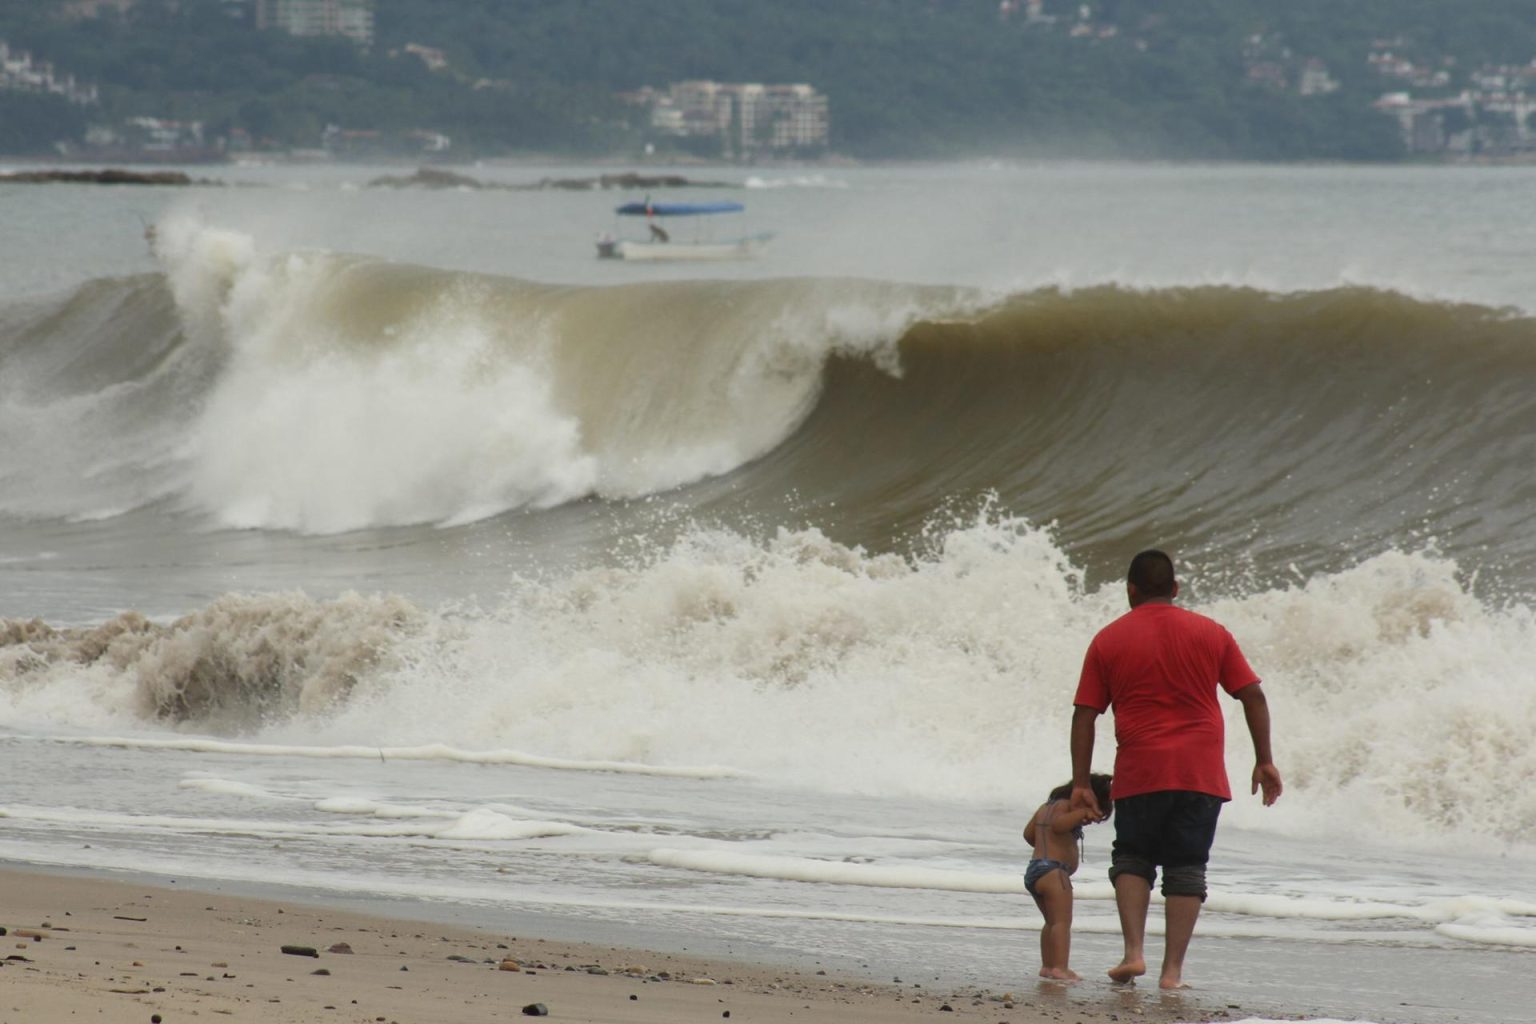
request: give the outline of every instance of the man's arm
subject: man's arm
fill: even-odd
[[[1083,705],[1076,705],[1072,719],[1070,745],[1073,779],[1070,807],[1074,810],[1086,808],[1093,813],[1092,821],[1102,820],[1103,814],[1090,783],[1091,765],[1096,733],[1096,725],[1100,712],[1093,708]]]
[[[1264,806],[1272,805],[1281,795],[1283,788],[1281,776],[1273,761],[1270,739],[1270,717],[1266,699],[1260,683],[1255,682],[1237,691],[1235,697],[1242,703],[1246,722],[1253,743],[1255,755],[1255,767],[1253,771],[1251,792],[1257,793],[1262,789]]]

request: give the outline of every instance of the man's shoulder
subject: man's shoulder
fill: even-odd
[[[1096,645],[1102,642],[1108,642],[1130,629],[1134,629],[1135,625],[1131,620],[1134,609],[1122,614],[1100,628],[1094,635],[1092,643]]]
[[[1180,621],[1192,625],[1199,625],[1204,627],[1225,630],[1225,626],[1210,616],[1179,606],[1169,606]]]
[[[1095,637],[1095,641],[1113,642],[1118,639],[1131,637],[1152,631],[1175,630],[1191,633],[1230,636],[1226,627],[1213,618],[1177,605],[1158,603],[1139,605],[1102,627]]]

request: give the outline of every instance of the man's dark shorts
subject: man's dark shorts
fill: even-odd
[[[1186,791],[1160,791],[1118,799],[1114,803],[1115,837],[1109,876],[1112,881],[1121,874],[1137,875],[1155,885],[1157,865],[1165,870],[1161,891],[1164,896],[1197,896],[1203,901],[1206,896],[1206,866],[1223,800],[1212,795]]]

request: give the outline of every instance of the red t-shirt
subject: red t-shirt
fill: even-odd
[[[1164,790],[1187,790],[1232,799],[1224,762],[1224,720],[1217,696],[1218,685],[1230,694],[1259,681],[1228,630],[1210,618],[1168,604],[1148,601],[1103,628],[1088,647],[1074,703],[1102,712],[1113,706],[1117,749],[1110,796],[1115,799]]]

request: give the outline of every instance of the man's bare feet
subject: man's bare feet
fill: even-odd
[[[1107,972],[1111,980],[1117,983],[1128,983],[1145,974],[1146,969],[1144,960],[1139,958],[1127,958]]]
[[[1073,982],[1081,980],[1081,976],[1069,968],[1051,967],[1042,967],[1039,973],[1042,978],[1058,981]]]
[[[1159,981],[1159,987],[1164,990],[1172,990],[1187,989],[1191,987],[1188,983],[1184,982],[1179,975],[1168,975],[1164,974]]]

